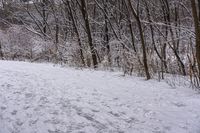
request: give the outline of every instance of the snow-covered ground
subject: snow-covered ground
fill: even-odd
[[[174,89],[169,86],[164,82],[158,82],[154,80],[146,81],[142,78],[130,77],[122,77],[119,73],[88,70],[78,70],[70,68],[63,68],[49,64],[39,64],[19,62],[4,61],[0,61],[0,133],[87,133],[200,133],[200,95],[196,92],[188,88],[179,87]]]

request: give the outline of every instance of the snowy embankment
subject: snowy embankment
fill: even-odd
[[[49,64],[35,64],[20,62],[0,61],[0,133],[81,133],[136,133],[200,133],[200,96],[194,91],[188,88],[181,88],[173,89],[164,82],[159,83],[153,80],[145,81],[141,78],[131,77],[123,77],[118,73],[113,73],[88,70],[79,70],[68,68],[55,67]]]

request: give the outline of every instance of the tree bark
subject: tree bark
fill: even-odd
[[[199,80],[200,78],[200,30],[199,21],[199,17],[197,11],[196,3],[195,0],[191,0],[191,4],[193,17],[194,21],[195,28],[196,40],[196,56],[198,67]]]
[[[128,0],[129,6],[130,4],[130,8],[132,12],[132,13],[135,18],[136,19],[139,30],[141,43],[142,45],[143,59],[143,63],[146,76],[146,77],[148,81],[151,77],[149,71],[147,59],[146,49],[146,45],[145,43],[143,31],[142,26],[139,15],[136,13],[131,3],[131,0]]]
[[[76,21],[73,14],[72,9],[72,8],[69,1],[65,1],[67,2],[65,3],[67,6],[69,10],[69,14],[71,17],[72,21],[75,31],[76,34],[78,39],[78,43],[80,50],[80,56],[83,66],[87,65],[85,63],[83,52],[82,45],[79,33]]]
[[[3,54],[2,47],[2,43],[0,41],[0,59],[4,60],[2,59],[4,59]]]
[[[89,45],[92,56],[93,67],[96,68],[98,67],[97,57],[95,48],[93,43],[91,31],[90,27],[88,14],[87,9],[86,1],[85,0],[81,0],[81,11],[85,22],[86,30],[88,38]]]

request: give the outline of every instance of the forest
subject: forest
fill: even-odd
[[[195,88],[199,88],[200,84],[200,0],[2,0],[0,12],[0,58],[4,60],[15,60],[37,62],[49,62],[63,64],[67,64],[73,67],[89,68],[109,70],[120,70],[126,75],[136,74],[146,78],[147,80],[156,77],[160,79],[164,79],[166,75],[170,74],[175,75],[179,75],[187,77]]]
[[[200,133],[200,11],[200,0],[0,0],[0,133]]]

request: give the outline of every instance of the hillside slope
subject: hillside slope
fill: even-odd
[[[200,95],[188,88],[181,88],[173,89],[164,82],[160,83],[154,80],[146,81],[140,78],[132,77],[123,77],[118,73],[114,73],[89,70],[78,70],[70,68],[63,68],[49,64],[39,64],[19,62],[0,61],[0,133],[85,133],[159,133],[200,133]]]

